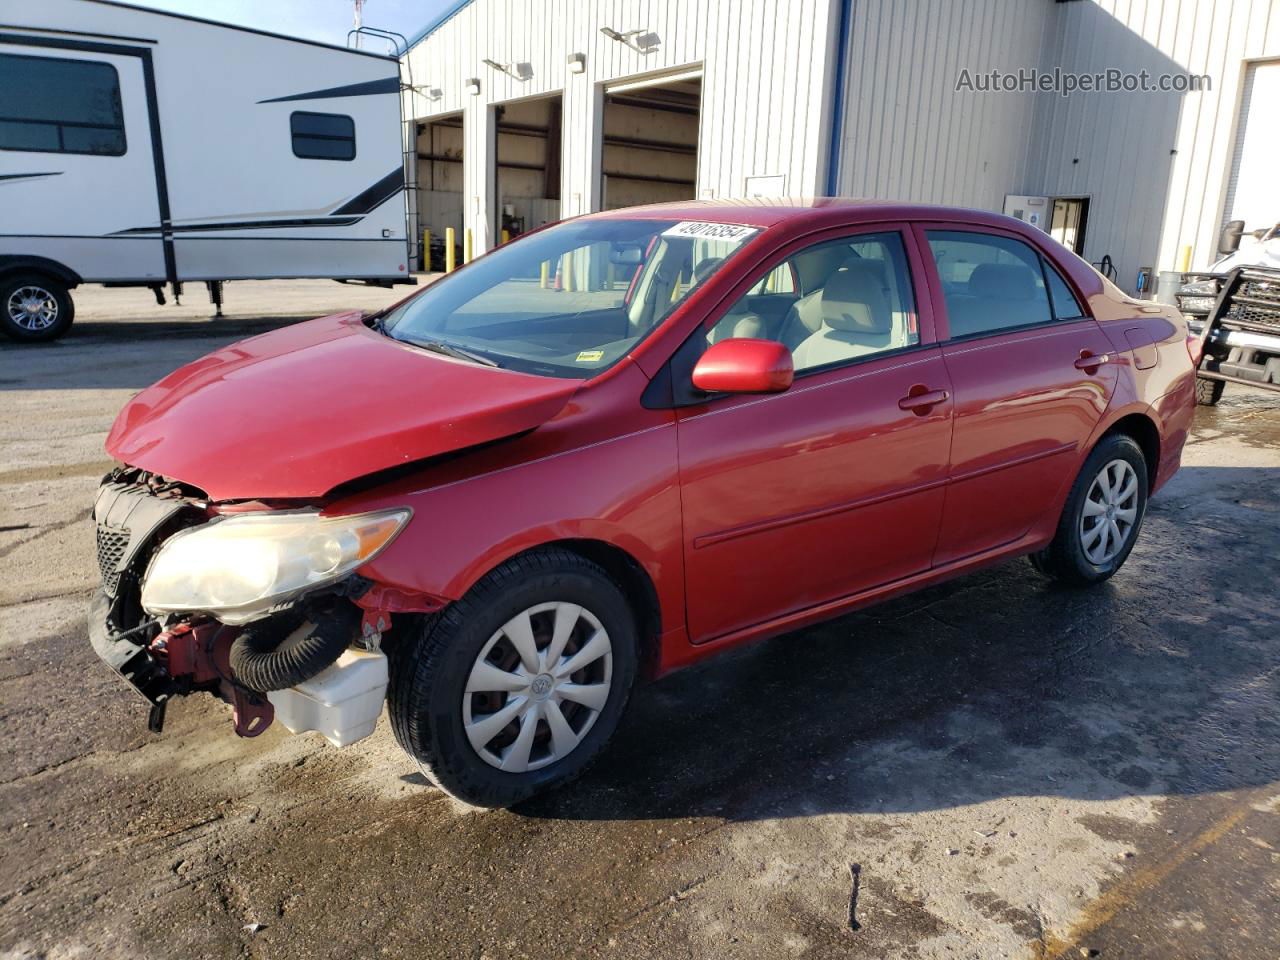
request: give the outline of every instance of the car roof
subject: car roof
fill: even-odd
[[[766,228],[785,222],[806,223],[819,228],[823,226],[903,220],[910,221],[951,221],[1017,229],[1020,233],[1026,225],[1012,217],[983,210],[883,200],[837,197],[786,197],[668,202],[624,208],[588,215],[587,219],[649,219],[682,220],[736,224]]]

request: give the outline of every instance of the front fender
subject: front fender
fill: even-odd
[[[682,535],[674,421],[665,420],[623,435],[419,490],[378,490],[334,504],[336,512],[355,512],[409,504],[415,512],[409,525],[386,550],[357,572],[375,582],[455,601],[488,572],[520,552],[560,540],[583,539],[604,542],[628,553],[644,568],[655,586],[664,623],[684,623]]]

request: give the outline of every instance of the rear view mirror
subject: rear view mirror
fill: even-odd
[[[782,344],[771,340],[744,338],[730,338],[710,346],[695,365],[692,375],[694,387],[707,392],[730,393],[778,393],[789,388],[795,378],[791,352]]]
[[[634,246],[629,245],[611,248],[609,259],[610,263],[621,266],[638,266],[642,260],[642,250],[638,245]]]

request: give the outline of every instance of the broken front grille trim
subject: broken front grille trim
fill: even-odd
[[[111,596],[115,595],[119,585],[120,575],[118,568],[128,549],[130,542],[130,534],[128,530],[111,527],[100,522],[96,527],[97,557],[103,588]]]

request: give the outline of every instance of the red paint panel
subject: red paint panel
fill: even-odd
[[[1114,361],[1080,371],[1074,364],[1083,352],[1115,355],[1107,338],[1093,321],[1080,321],[945,345],[943,351],[955,392],[956,416],[945,514],[939,534],[935,564],[944,564],[1020,538],[1056,501],[1059,490],[1074,477],[1087,439],[1107,408],[1119,370]]]
[[[364,327],[358,315],[348,314],[299,324],[230,345],[181,368],[136,396],[119,414],[107,440],[107,451],[117,459],[198,486],[215,499],[316,498],[354,477],[532,429],[555,415],[575,392],[579,382],[515,373],[439,356],[391,340]]]
[[[943,390],[950,388],[939,350],[927,349],[849,366],[798,380],[789,392],[755,400],[725,401],[684,411],[679,422],[680,475],[683,495],[689,634],[697,642],[927,569],[941,513],[952,405],[944,400],[923,416],[898,406],[918,386]]]

